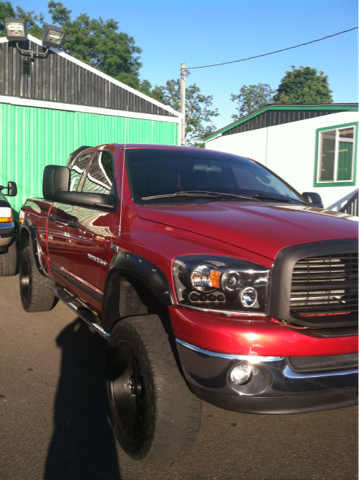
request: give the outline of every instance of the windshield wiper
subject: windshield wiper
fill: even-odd
[[[275,200],[281,202],[289,203],[293,200],[286,199],[282,197],[278,197],[269,195],[262,193],[254,195],[244,195],[228,193],[197,190],[191,190],[187,191],[179,191],[174,193],[157,195],[149,196],[140,198],[142,201],[146,201],[165,198],[183,198],[187,197],[200,198],[219,198],[223,197],[236,198],[253,201],[270,200]]]
[[[144,197],[141,198],[142,202],[143,201],[165,198],[189,197],[198,198],[217,198],[221,197],[221,194],[218,194],[214,192],[192,191],[180,191],[175,193],[167,194],[156,195]]]
[[[181,191],[170,194],[155,195],[141,198],[142,201],[146,201],[155,199],[168,198],[184,197],[203,198],[214,198],[229,197],[242,199],[246,200],[257,201],[261,201],[255,197],[257,196],[247,195],[241,195],[228,193],[216,192],[197,190],[191,190],[187,191]]]

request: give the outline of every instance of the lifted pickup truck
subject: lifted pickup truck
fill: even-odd
[[[7,187],[0,185],[0,276],[10,276],[15,275],[17,266],[17,248],[15,234],[15,225],[13,219],[12,209],[9,203],[4,196],[17,196],[17,187],[15,182],[8,182]],[[7,189],[7,193],[5,195],[2,191]]]
[[[132,458],[152,460],[172,456],[186,451],[194,441],[200,426],[201,400],[234,411],[265,414],[277,414],[309,412],[353,405],[357,402],[357,320],[358,305],[357,224],[353,217],[314,206],[321,201],[313,193],[300,194],[269,170],[252,160],[228,154],[185,147],[107,144],[83,151],[66,166],[46,166],[43,179],[43,198],[28,199],[22,208],[20,286],[22,305],[27,312],[49,311],[59,298],[108,340],[106,375],[110,412],[114,430],[121,446]]]

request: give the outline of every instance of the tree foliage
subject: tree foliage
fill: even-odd
[[[27,12],[18,6],[15,11],[10,1],[0,2],[0,37],[5,36],[5,29],[3,21],[7,17],[24,18],[27,31],[36,38],[40,38],[44,27],[44,17],[42,13],[37,15],[34,11]]]
[[[140,83],[139,78],[139,71],[142,65],[139,55],[143,51],[135,45],[134,39],[125,33],[119,31],[119,25],[113,18],[105,21],[100,17],[97,19],[92,19],[86,14],[81,14],[73,20],[71,20],[71,11],[64,7],[62,3],[51,0],[48,5],[51,16],[53,21],[61,26],[66,32],[65,42],[62,47],[64,52],[98,69],[114,78],[135,88],[139,88]]]
[[[81,14],[72,21],[71,16],[71,10],[67,9],[62,3],[49,0],[48,9],[54,24],[60,25],[66,32],[64,44],[59,49],[72,56],[96,68],[118,80],[137,89],[141,89],[141,82],[139,78],[139,72],[142,65],[140,61],[141,48],[135,45],[134,38],[119,30],[119,25],[113,18],[105,21],[101,18],[92,20],[87,14]],[[26,12],[19,7],[13,8],[10,1],[0,2],[0,22],[6,17],[18,17],[26,19],[27,32],[40,39],[44,26],[44,18],[43,14],[36,15],[34,11]],[[4,35],[3,21],[0,26],[0,32]]]
[[[323,104],[332,103],[333,101],[331,94],[332,92],[329,87],[328,78],[322,71],[318,71],[314,68],[302,66],[298,68],[292,65],[292,70],[287,72],[281,81],[274,99],[275,103],[282,104]]]
[[[195,84],[186,87],[185,130],[186,145],[201,145],[200,141],[211,134],[216,130],[212,118],[219,115],[218,109],[212,109],[213,96],[207,96],[202,94],[200,88]],[[180,79],[173,79],[166,82],[165,87],[155,87],[155,91],[160,101],[178,111],[180,111]]]
[[[270,85],[260,83],[257,85],[242,86],[238,95],[231,94],[231,99],[233,102],[237,102],[237,108],[238,114],[231,115],[234,120],[238,120],[252,113],[265,105],[270,104],[273,100],[273,96],[275,92],[271,89]]]

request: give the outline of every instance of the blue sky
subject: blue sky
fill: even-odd
[[[134,38],[136,45],[143,48],[141,78],[149,80],[152,85],[164,85],[167,80],[179,77],[180,64],[185,63],[190,67],[230,61],[262,54],[313,40],[358,26],[358,0],[146,0],[107,0],[103,2],[79,0],[63,1],[63,5],[72,10],[72,19],[81,13],[86,13],[93,18],[114,18],[119,24],[119,28]],[[220,116],[213,122],[218,129],[232,122],[231,115],[235,113],[235,105],[230,99],[231,93],[237,94],[242,86],[267,82],[273,89],[277,88],[286,71],[291,69],[291,65],[312,67],[328,75],[334,102],[358,102],[358,29],[317,43],[274,55],[231,65],[193,70],[187,79],[188,84],[197,83],[204,95],[213,95],[213,107],[219,108]],[[47,2],[40,0],[29,1],[13,0],[11,5],[22,7],[25,11],[33,10],[47,14]],[[51,23],[50,17],[45,15],[45,20]]]

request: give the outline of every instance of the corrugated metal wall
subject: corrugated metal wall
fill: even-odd
[[[44,167],[48,164],[66,164],[69,153],[83,145],[95,146],[104,143],[137,143],[178,145],[178,125],[174,123],[116,117],[101,115],[28,107],[22,107],[5,104],[0,104],[0,185],[7,185],[7,181],[16,181],[18,186],[18,197],[8,199],[12,206],[17,212],[28,197],[42,196],[42,177]]]

